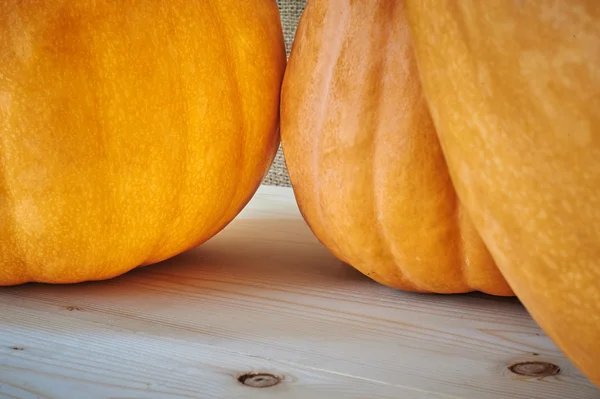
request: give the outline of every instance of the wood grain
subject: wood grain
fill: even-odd
[[[408,398],[472,398],[583,399],[600,398],[600,391],[584,378],[544,334],[517,300],[475,294],[450,296],[409,294],[383,287],[336,260],[311,234],[299,214],[290,188],[263,186],[249,205],[232,224],[205,245],[158,265],[145,267],[108,281],[65,286],[31,285],[0,289],[0,398],[228,398]],[[559,375],[540,379],[516,376],[506,368],[519,361],[549,361],[562,369]],[[268,372],[283,379],[279,384],[266,388],[247,387],[236,379],[248,372]]]

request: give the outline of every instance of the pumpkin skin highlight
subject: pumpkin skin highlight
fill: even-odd
[[[141,265],[159,262],[201,244],[227,225],[253,196],[274,157],[279,143],[279,96],[286,60],[278,9],[275,1],[200,0],[49,1],[5,0],[0,7],[0,286],[29,282],[68,283],[112,278]]]
[[[544,1],[407,0],[407,6],[417,59],[427,99],[458,194],[503,274],[534,319],[565,354],[591,381],[600,387],[600,152],[600,9],[596,0]]]
[[[281,121],[281,141],[294,193],[302,215],[316,236],[335,256],[381,284],[407,291],[443,293],[462,293],[476,290],[496,295],[514,295],[498,270],[455,193],[422,92],[410,41],[403,3],[399,1],[350,2],[331,0],[309,0],[299,24],[282,86]]]

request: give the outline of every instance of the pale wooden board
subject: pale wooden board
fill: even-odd
[[[600,398],[600,391],[584,378],[545,335],[516,300],[477,295],[442,296],[409,294],[383,287],[336,260],[314,237],[300,216],[290,188],[263,186],[243,213],[218,236],[198,248],[161,264],[142,268],[110,281],[64,286],[30,285],[0,289],[0,398],[170,398],[308,398],[398,398],[583,399]],[[513,363],[525,360],[548,361],[563,369],[558,376],[539,380],[519,377],[506,370]],[[270,388],[249,388],[236,381],[239,375],[260,370],[284,377],[282,383]]]

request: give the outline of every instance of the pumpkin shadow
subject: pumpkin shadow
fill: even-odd
[[[321,284],[329,282],[339,284],[371,283],[371,280],[353,268],[336,259],[316,238],[301,219],[241,219],[236,221],[208,241],[190,250],[165,261],[133,270],[127,275],[141,277],[148,275],[168,274],[186,279],[226,279],[233,276],[237,279],[252,278],[263,278],[283,284],[317,281]]]
[[[138,275],[164,273],[181,275],[188,279],[228,278],[234,275],[238,278],[266,279],[276,284],[309,284],[326,285],[334,289],[358,289],[367,290],[376,295],[382,294],[418,297],[470,297],[498,302],[519,303],[519,298],[495,296],[480,292],[474,292],[453,295],[404,292],[381,285],[349,265],[337,259],[314,235],[303,220],[297,219],[245,219],[237,220],[206,243],[163,262],[134,270],[129,274]],[[260,230],[260,236],[255,234]]]

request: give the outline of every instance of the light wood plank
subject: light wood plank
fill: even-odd
[[[159,265],[146,267],[109,281],[65,286],[30,285],[0,289],[0,397],[13,398],[322,398],[480,398],[577,399],[600,398],[600,392],[581,375],[531,319],[523,307],[514,299],[495,298],[479,294],[450,296],[408,294],[383,287],[336,260],[313,236],[299,214],[290,188],[263,186],[250,204],[230,226],[205,245]],[[519,377],[506,370],[513,363],[528,360],[551,362],[561,367],[560,375],[540,380]],[[242,372],[263,371],[284,376],[283,382],[270,388],[249,388],[235,380]]]
[[[399,393],[405,398],[443,397],[408,388],[380,384],[362,379],[289,364],[244,353],[237,353],[201,343],[117,328],[108,324],[90,322],[73,317],[66,324],[58,325],[52,312],[3,305],[2,314],[11,313],[17,321],[26,321],[17,324],[4,323],[0,340],[2,357],[9,360],[0,364],[0,379],[3,383],[2,394],[20,398],[88,398],[149,398],[253,398],[276,397],[303,398],[354,398],[356,394],[376,398],[396,398]],[[282,378],[282,383],[268,389],[248,388],[236,381],[240,374],[264,371]],[[18,335],[23,346],[15,347],[7,332]]]

